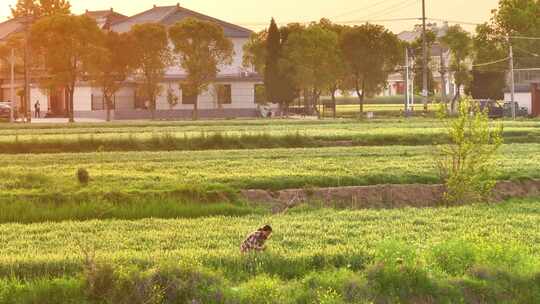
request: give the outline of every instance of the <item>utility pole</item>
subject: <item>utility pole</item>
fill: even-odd
[[[12,47],[11,52],[10,61],[11,67],[11,71],[10,92],[11,107],[10,122],[14,122],[15,119],[15,115],[14,115],[16,107],[16,103],[15,98],[16,100],[15,93],[15,51]]]
[[[508,37],[509,49],[510,74],[511,100],[511,107],[512,119],[515,120],[516,118],[515,96],[515,90],[514,69],[514,64],[513,47],[511,42],[510,37]]]
[[[31,22],[30,15],[26,15],[24,23],[25,29],[25,36],[24,59],[24,63],[25,85],[25,113],[26,121],[30,124],[32,117],[31,111],[30,90],[30,62],[29,64],[30,59],[29,52],[30,54],[29,35],[29,27]]]
[[[428,54],[427,45],[426,22],[426,9],[425,0],[422,0],[422,29],[423,51],[423,87],[422,92],[423,100],[424,112],[428,112],[428,57],[427,59]]]
[[[408,47],[406,47],[405,50],[405,75],[404,79],[405,95],[405,100],[404,109],[405,117],[408,117],[409,105],[409,81],[410,77],[409,72],[409,56]]]

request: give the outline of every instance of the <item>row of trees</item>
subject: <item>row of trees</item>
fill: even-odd
[[[267,101],[279,104],[281,109],[285,108],[303,93],[306,109],[309,115],[316,111],[322,93],[332,95],[335,106],[336,91],[356,90],[359,99],[360,110],[362,113],[365,97],[376,93],[385,86],[388,75],[393,72],[401,61],[401,43],[395,35],[381,26],[369,24],[351,27],[334,24],[327,19],[305,26],[298,24],[290,24],[279,29],[273,19],[268,30],[254,34],[244,48],[244,64],[255,68],[260,74],[264,75]]]
[[[67,110],[70,121],[74,121],[73,101],[75,86],[79,81],[88,81],[102,90],[109,121],[113,103],[113,97],[127,79],[131,78],[138,83],[138,94],[148,100],[153,116],[156,108],[156,100],[162,90],[161,84],[167,68],[175,64],[187,72],[187,78],[179,83],[184,91],[195,98],[193,118],[198,118],[197,96],[207,88],[215,79],[221,65],[231,63],[233,54],[233,46],[231,41],[225,37],[223,29],[215,23],[188,18],[167,29],[163,25],[153,23],[136,25],[127,33],[119,33],[100,29],[94,20],[86,16],[71,15],[69,2],[62,0],[19,0],[13,11],[13,18],[32,19],[29,35],[13,35],[3,48],[5,54],[7,49],[16,48],[19,55],[27,42],[31,47],[31,62],[24,62],[32,65],[34,71],[39,71],[40,75],[34,75],[44,89],[62,88],[66,90]],[[169,41],[173,43],[174,49],[169,49]]]
[[[278,104],[284,109],[299,96],[303,95],[307,112],[313,112],[321,94],[329,94],[335,102],[335,92],[355,90],[359,98],[360,112],[362,112],[365,96],[376,94],[387,85],[388,74],[401,70],[404,48],[408,47],[414,54],[416,83],[421,83],[423,54],[421,38],[411,43],[400,42],[397,37],[382,26],[367,24],[352,27],[335,24],[323,18],[320,22],[308,25],[292,24],[279,28],[273,19],[267,30],[254,34],[244,48],[244,64],[255,68],[265,79],[267,101]],[[477,27],[474,36],[458,25],[450,26],[444,36],[438,38],[435,32],[427,32],[428,62],[435,56],[442,56],[439,71],[444,84],[452,74],[457,93],[451,97],[451,109],[455,109],[462,90],[478,98],[501,99],[506,84],[508,47],[510,41],[516,48],[516,66],[521,67],[536,67],[540,65],[540,59],[536,55],[540,50],[540,40],[507,40],[507,36],[540,36],[540,0],[500,0],[498,9],[493,11],[491,21]],[[446,67],[442,54],[431,54],[431,47],[438,42],[442,50],[449,49],[451,60]],[[433,66],[429,64],[429,92],[434,92]],[[482,65],[493,61],[501,61],[495,64]]]
[[[380,25],[366,24],[352,27],[335,24],[325,18],[319,22],[304,26],[297,24],[290,24],[279,29],[273,19],[268,30],[254,34],[244,48],[244,64],[255,67],[258,72],[265,76],[266,94],[268,102],[276,103],[284,108],[301,95],[304,95],[305,105],[309,115],[315,111],[321,94],[330,94],[335,105],[337,92],[354,90],[358,96],[360,112],[363,112],[365,98],[378,93],[386,86],[389,74],[404,70],[400,67],[404,58],[403,49],[409,47],[415,54],[416,77],[421,77],[422,47],[421,39],[408,44],[399,40],[398,37]],[[459,92],[462,86],[470,84],[470,70],[466,63],[473,52],[471,35],[459,26],[451,26],[444,37],[437,37],[432,31],[427,34],[429,50],[437,41],[452,52],[452,60],[449,67],[440,70],[443,75],[452,71]],[[430,92],[434,87],[434,80],[430,69]],[[456,101],[460,96],[456,94],[452,100]],[[430,59],[433,54],[427,53]]]

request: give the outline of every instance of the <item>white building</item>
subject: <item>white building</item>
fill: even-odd
[[[451,54],[449,49],[442,46],[437,40],[433,45],[430,51],[431,57],[430,64],[430,68],[432,72],[435,83],[434,88],[436,94],[440,95],[444,92],[449,100],[455,95],[456,90],[453,73],[449,69],[451,58]],[[387,81],[387,86],[383,92],[383,95],[388,96],[401,95],[405,94],[405,78],[403,72],[398,72],[390,75]],[[422,27],[418,25],[411,31],[404,31],[398,34],[398,38],[405,42],[411,43],[421,38],[422,32]],[[427,25],[428,30],[433,31],[438,39],[446,35],[448,28],[448,23],[444,23],[443,26],[438,26],[437,23],[431,23]],[[410,70],[412,74],[411,79],[414,79],[414,71],[421,73],[421,67],[415,67],[412,65],[413,57],[410,53],[411,58],[410,61],[411,65]],[[419,88],[423,84],[414,83],[415,88]],[[441,71],[446,71],[443,82]]]
[[[527,109],[528,114],[536,117],[540,116],[540,92],[538,92],[540,89],[540,70],[534,69],[530,70],[515,71],[515,85],[514,100],[520,108],[524,108]],[[511,102],[510,84],[509,82],[504,94],[504,98],[505,102]]]
[[[198,96],[199,118],[253,117],[259,116],[255,100],[255,87],[262,83],[262,78],[251,69],[244,68],[242,64],[243,47],[252,33],[250,30],[184,8],[179,5],[174,6],[155,6],[151,9],[133,16],[123,18],[118,14],[110,14],[116,19],[108,23],[106,11],[88,12],[86,14],[98,20],[101,26],[120,33],[129,32],[134,25],[149,23],[159,23],[165,26],[169,27],[186,18],[194,18],[214,22],[222,27],[226,37],[232,40],[234,47],[234,56],[231,64],[221,67],[217,78],[208,91]],[[186,77],[186,73],[177,66],[172,66],[167,69],[162,85],[161,95],[157,97],[155,117],[159,119],[186,119],[192,117],[193,109],[193,98],[185,94],[180,87],[180,81]],[[151,117],[151,112],[147,109],[148,103],[137,96],[135,81],[126,81],[125,86],[115,94],[115,109],[111,112],[114,119],[142,119]],[[92,87],[89,83],[80,82],[77,86],[74,93],[74,116],[88,118],[106,118],[104,100],[100,89]],[[43,112],[47,112],[51,116],[66,116],[66,99],[63,90],[54,91],[45,91],[33,83],[31,91],[31,105],[39,100]],[[168,101],[169,94],[174,94],[178,101],[173,107]]]

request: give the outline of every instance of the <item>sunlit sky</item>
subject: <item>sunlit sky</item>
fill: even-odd
[[[255,30],[264,28],[271,17],[275,17],[278,23],[299,22],[307,22],[317,20],[323,17],[328,17],[335,21],[359,21],[374,20],[396,32],[409,29],[419,21],[376,21],[381,19],[414,18],[421,17],[421,0],[225,0],[180,0],[181,5],[187,8]],[[498,0],[426,0],[428,18],[475,23],[482,23],[489,19],[491,10],[497,7]],[[159,5],[174,5],[179,1],[145,0],[71,0],[73,13],[83,13],[86,9],[93,10],[103,10],[113,6],[114,10],[129,16],[151,8],[154,4]],[[10,14],[9,5],[14,5],[17,0],[1,0],[0,11],[0,21],[6,20]],[[469,29],[473,29],[473,25],[465,25]]]

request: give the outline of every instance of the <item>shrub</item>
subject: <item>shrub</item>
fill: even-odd
[[[79,168],[77,171],[77,178],[80,184],[83,185],[87,185],[89,182],[89,178],[90,180],[89,174],[87,170],[83,168]]]
[[[493,161],[497,151],[503,143],[502,136],[502,125],[494,129],[490,124],[487,111],[481,111],[478,104],[470,98],[465,98],[461,100],[456,118],[447,119],[445,108],[441,108],[441,118],[448,122],[446,127],[451,144],[444,145],[439,148],[437,164],[439,169],[440,175],[446,186],[445,201],[450,204],[462,204],[468,202],[480,202],[488,199],[496,182],[494,178],[495,167]]]
[[[431,254],[435,263],[440,269],[448,274],[456,276],[457,275],[462,275],[468,271],[477,261],[476,249],[469,243],[462,241],[449,241],[437,245],[432,249]]]
[[[240,286],[240,296],[242,304],[278,304],[291,303],[292,299],[287,297],[284,288],[283,288],[286,284],[280,280],[266,275],[260,275],[245,283]]]

